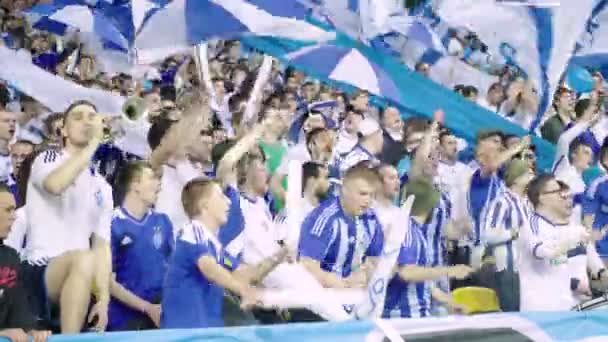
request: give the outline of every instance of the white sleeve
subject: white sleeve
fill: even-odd
[[[595,245],[592,243],[588,243],[587,246],[587,268],[590,270],[594,277],[597,275],[600,270],[605,268],[604,264],[602,260],[597,252]]]
[[[270,77],[272,69],[273,58],[269,56],[265,56],[262,64],[259,70],[253,89],[246,105],[246,108],[243,117],[243,122],[248,122],[252,119],[256,112],[257,107],[256,104],[259,100],[261,98],[264,85],[265,85]]]
[[[31,170],[29,181],[30,182],[39,189],[46,192],[43,185],[45,180],[51,172],[58,168],[61,164],[62,160],[60,157],[61,153],[53,150],[49,150],[42,153],[36,157],[32,165]]]
[[[175,166],[177,176],[181,184],[185,184],[193,179],[201,176],[200,171],[195,168],[189,161],[179,161]]]
[[[111,228],[114,211],[112,191],[111,187],[107,184],[104,184],[101,189],[101,192],[103,200],[103,204],[100,213],[98,217],[97,225],[95,229],[94,234],[105,240],[109,242],[111,239]],[[104,182],[104,180],[99,180]]]
[[[584,122],[578,123],[563,133],[560,137],[557,144],[557,149],[554,168],[557,166],[561,168],[570,164],[568,156],[569,152],[569,147],[573,140],[589,128],[589,123]],[[557,163],[561,163],[558,166]]]
[[[15,214],[16,218],[13,224],[7,237],[4,242],[7,246],[11,247],[19,253],[22,251],[25,238],[27,231],[27,224],[25,206],[16,210]]]

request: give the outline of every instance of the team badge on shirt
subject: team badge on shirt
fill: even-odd
[[[153,237],[153,244],[156,249],[159,250],[161,249],[163,242],[163,237],[162,230],[160,226],[156,226],[152,229],[154,230]]]
[[[102,193],[100,189],[99,189],[94,193],[96,204],[100,207],[104,206],[103,205],[103,197]]]
[[[125,246],[130,244],[134,241],[129,236],[125,236],[122,240],[121,242],[121,246]]]

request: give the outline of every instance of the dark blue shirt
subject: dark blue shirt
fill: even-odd
[[[170,256],[174,248],[173,227],[167,215],[150,211],[140,220],[133,217],[123,208],[117,208],[112,222],[111,233],[111,240],[113,267],[117,282],[137,296],[151,303],[160,303],[163,282]],[[128,321],[142,316],[144,314],[133,310],[115,299],[112,299],[109,309],[109,330],[123,328]]]

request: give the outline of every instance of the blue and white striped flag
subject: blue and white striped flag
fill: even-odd
[[[335,34],[321,29],[305,21],[307,10],[294,0],[174,0],[165,7],[157,12],[146,21],[137,36],[135,44],[140,62],[147,63],[155,61],[174,53],[186,50],[188,47],[213,38],[231,38],[245,34],[268,36],[308,41],[327,41],[335,38]]]
[[[487,45],[490,54],[508,60],[526,73],[537,89],[540,97],[540,103],[536,119],[531,125],[530,130],[534,131],[550,104],[554,93],[573,52],[577,41],[584,30],[594,4],[595,0],[561,1],[551,1],[552,5],[559,2],[559,6],[549,6],[547,1],[540,2],[536,5],[519,1],[519,6],[513,6],[513,1],[505,1],[509,5],[492,0],[456,0],[444,1],[436,0],[433,5],[440,18],[455,27],[465,27],[469,30],[476,33],[480,40]]]
[[[586,29],[581,36],[577,44],[577,48],[575,54],[572,59],[572,63],[585,67],[600,70],[606,77],[608,68],[608,0],[596,0],[596,4],[593,9],[592,14],[586,25]]]

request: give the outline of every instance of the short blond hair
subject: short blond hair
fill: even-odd
[[[201,198],[205,197],[209,195],[214,185],[219,185],[216,181],[205,178],[200,177],[192,180],[187,183],[184,187],[182,191],[181,197],[181,201],[185,212],[190,219],[200,214],[200,209],[198,204]]]

